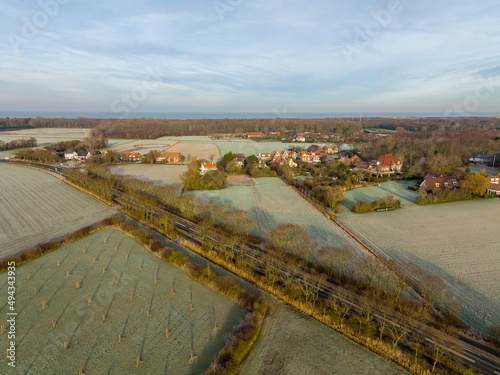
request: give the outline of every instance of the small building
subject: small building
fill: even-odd
[[[346,160],[353,165],[359,165],[360,163],[364,163],[364,162],[358,155],[354,155],[354,156]]]
[[[201,175],[203,175],[208,172],[211,171],[216,171],[217,169],[217,167],[215,163],[201,163],[200,172]]]
[[[493,166],[494,166],[495,162],[495,155],[479,154],[471,154],[469,158],[469,163],[486,165]]]
[[[321,153],[325,151],[321,146],[315,145],[314,144],[310,146],[307,149],[308,152],[319,152]]]
[[[53,147],[47,146],[43,148],[45,150],[50,153],[55,155],[59,155],[59,154]]]
[[[242,168],[244,164],[245,157],[244,154],[240,153],[235,153],[237,154],[233,154],[234,160],[239,167]]]
[[[264,137],[264,134],[261,132],[247,132],[247,138],[257,138]]]
[[[258,159],[261,161],[266,161],[271,160],[272,156],[271,153],[259,153]]]
[[[305,137],[301,136],[297,136],[294,140],[296,142],[304,142],[306,141]]]
[[[324,150],[327,154],[334,154],[338,152],[336,147],[334,146],[326,146],[325,145]]]
[[[424,180],[419,187],[427,191],[434,190],[443,190],[456,189],[460,188],[460,181],[455,177],[445,177],[441,178],[429,178]]]
[[[159,162],[166,161],[171,163],[176,162],[180,162],[181,156],[182,155],[178,152],[165,152],[165,153],[158,155],[155,159],[155,161]]]
[[[77,158],[78,154],[76,151],[66,151],[64,154],[65,159],[68,160],[75,160]]]
[[[137,161],[141,160],[142,157],[140,153],[136,152],[125,152],[120,155],[121,160],[130,161]]]
[[[273,131],[275,130],[269,132],[270,137],[271,136],[281,136],[282,133],[279,131]]]
[[[488,177],[489,185],[488,183],[487,194],[495,194],[499,196],[500,196],[500,175],[496,176],[494,176]]]

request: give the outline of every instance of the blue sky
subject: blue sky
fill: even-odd
[[[63,111],[148,112],[277,112],[358,112],[367,111],[416,112],[500,112],[500,2],[487,0],[475,3],[461,0],[422,1],[410,0],[372,1],[364,0],[339,1],[267,0],[144,0],[140,1],[120,0],[2,0],[0,6],[0,111]]]

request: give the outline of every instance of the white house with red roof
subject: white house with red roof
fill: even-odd
[[[216,163],[201,163],[200,172],[201,175],[203,175],[207,172],[212,171],[216,171],[217,169]]]

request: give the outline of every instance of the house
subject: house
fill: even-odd
[[[215,163],[201,163],[200,172],[201,175],[203,175],[207,172],[212,171],[216,171],[217,169],[217,167]]]
[[[69,151],[65,152],[64,156],[66,160],[77,160],[79,161],[87,159],[91,157],[92,155],[91,153],[86,151],[82,151],[78,152],[74,151],[68,152]]]
[[[80,161],[83,160],[89,159],[92,155],[90,152],[86,151],[81,151],[77,153],[77,155],[75,159]]]
[[[294,140],[296,142],[304,142],[306,141],[305,137],[301,136],[297,136]]]
[[[124,152],[126,153],[121,153],[120,156],[121,160],[130,161],[137,161],[142,159],[141,154],[137,152]]]
[[[269,134],[271,136],[281,136],[281,132],[279,131],[270,131]]]
[[[297,167],[297,163],[294,162],[292,158],[289,158],[287,162],[288,165],[293,168]]]
[[[327,154],[333,154],[337,153],[337,150],[335,146],[326,146],[325,145],[324,150]]]
[[[291,150],[289,151],[288,152],[288,157],[292,159],[296,159],[298,154],[296,154],[298,153],[292,150]]]
[[[496,176],[488,177],[489,185],[488,183],[487,194],[495,194],[499,196],[500,196],[500,175]]]
[[[460,181],[455,177],[444,177],[440,178],[429,178],[424,180],[419,187],[427,191],[439,189],[443,190],[452,189],[456,188],[457,190],[460,186]]]
[[[320,152],[311,152],[310,155],[310,162],[316,164],[320,163],[321,161],[321,159],[320,159],[322,155]]]
[[[353,165],[359,165],[360,163],[364,163],[364,162],[358,155],[354,155],[354,156],[346,160]]]
[[[165,153],[158,155],[155,159],[155,161],[159,162],[167,160],[165,161],[169,162],[179,162],[181,158],[181,154],[178,152],[165,152]]]
[[[244,164],[245,157],[244,154],[240,153],[235,153],[237,154],[233,154],[234,160],[239,167],[242,168]]]
[[[247,132],[247,138],[255,138],[264,137],[264,134],[261,132]]]
[[[301,151],[298,156],[298,159],[303,162],[308,163],[310,162],[310,156],[308,152],[306,151]]]
[[[258,159],[261,161],[266,161],[271,160],[271,153],[259,153]]]
[[[77,158],[78,154],[76,151],[66,151],[64,154],[65,159],[68,160],[73,160]]]
[[[312,145],[307,148],[308,153],[309,152],[322,152],[326,151],[320,146],[316,145]]]
[[[280,153],[280,157],[284,159],[288,159],[289,157],[289,153],[287,151],[283,150]]]
[[[386,154],[378,159],[376,162],[375,170],[376,169],[375,173],[388,174],[398,173],[402,173],[402,163],[401,159],[397,158],[390,154]]]
[[[471,154],[469,158],[469,163],[488,165],[494,166],[495,162],[495,155]]]

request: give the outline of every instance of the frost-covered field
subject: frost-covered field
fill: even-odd
[[[499,174],[500,174],[500,168],[487,167],[482,165],[469,165],[470,172],[473,173],[486,173],[486,175],[491,176],[495,176]]]
[[[114,151],[119,153],[128,152],[138,152],[142,155],[146,154],[152,150],[156,150],[162,152],[169,148],[171,146],[175,144],[175,141],[161,140],[135,140],[137,141],[125,142],[120,142],[115,146],[110,148]]]
[[[36,128],[32,129],[28,129],[12,131],[6,131],[0,132],[0,140],[7,142],[14,140],[33,137],[37,139],[38,145],[42,145],[48,143],[53,143],[68,140],[82,140],[90,135],[90,129],[76,129],[54,128]]]
[[[258,234],[264,235],[269,231],[282,224],[297,224],[307,229],[321,246],[334,246],[341,247],[346,246],[356,249],[355,245],[332,223],[297,193],[278,178],[255,178],[256,186],[231,186],[223,190],[194,192],[196,195],[206,200],[212,200],[219,204],[225,204],[240,209],[248,211],[251,218],[255,221]]]
[[[277,374],[288,375],[321,374],[339,375],[350,374],[368,374],[375,375],[398,374],[408,374],[405,370],[373,353],[312,318],[286,305],[280,305],[274,315],[269,317],[257,342],[241,370],[241,375],[272,375]]]
[[[488,325],[500,324],[500,227],[498,221],[500,209],[500,199],[494,199],[447,203],[424,206],[415,206],[390,212],[359,214],[346,213],[338,217],[361,237],[385,255],[401,261],[410,261],[421,266],[425,272],[442,276],[446,281],[463,309],[464,318],[476,327],[483,329]]]
[[[154,164],[152,165],[144,164],[137,164],[128,164],[108,167],[113,174],[124,175],[129,175],[135,178],[145,181],[153,181],[155,184],[162,185],[181,184],[180,175],[186,171],[188,166],[184,165]]]
[[[97,222],[116,213],[116,211],[102,204],[56,178],[44,172],[22,167],[0,165],[0,258],[6,255],[13,254],[42,242],[46,242],[74,231],[83,227]]]
[[[418,192],[409,190],[407,187],[413,185],[413,181],[391,181],[382,183],[378,186],[363,187],[354,189],[344,192],[345,199],[340,202],[348,211],[352,208],[356,202],[366,200],[370,201],[370,202],[388,195],[393,195],[395,199],[400,199],[402,206],[415,204],[415,201],[418,196]]]
[[[221,157],[218,147],[216,145],[209,143],[194,143],[196,144],[181,141],[168,149],[168,152],[179,152],[186,157],[190,155],[199,159],[205,159],[210,160],[211,157],[213,157],[213,162],[218,161]]]
[[[16,331],[18,335],[15,371],[9,371],[5,354],[0,357],[1,374],[78,374],[81,369],[87,374],[200,374],[207,369],[230,335],[233,329],[245,316],[245,310],[211,289],[194,281],[183,271],[159,259],[130,237],[114,229],[106,229],[56,250],[17,268],[16,293]],[[0,293],[7,296],[7,273],[0,274]],[[0,306],[2,316],[6,316],[7,303]],[[136,359],[139,354],[143,364],[137,367]],[[190,362],[191,349],[197,358]],[[69,348],[64,350],[64,341],[68,342]],[[172,334],[166,337],[167,326]],[[49,308],[42,309],[43,300]],[[221,328],[214,332],[215,323]],[[120,332],[124,341],[118,341]],[[190,311],[191,300],[194,311]],[[77,281],[82,287],[76,288]]]

